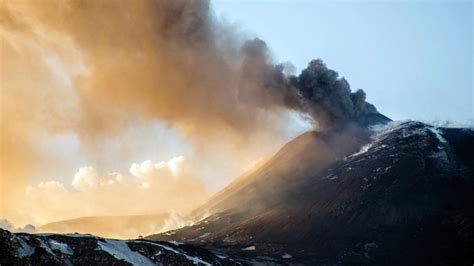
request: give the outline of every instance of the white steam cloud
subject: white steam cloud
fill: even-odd
[[[125,175],[118,173],[98,173],[92,166],[81,167],[72,179],[71,183],[64,183],[53,180],[41,182],[34,186],[27,186],[24,205],[36,223],[42,223],[85,216],[102,215],[113,215],[119,213],[126,215],[132,215],[182,211],[193,207],[204,200],[208,195],[203,182],[193,165],[184,156],[177,156],[168,161],[155,163],[149,160],[139,163],[133,163],[130,168],[131,175]],[[130,213],[122,213],[124,209]]]

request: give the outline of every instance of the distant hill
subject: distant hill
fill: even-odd
[[[141,235],[145,235],[161,231],[165,229],[169,229],[169,223],[173,223],[173,217],[169,214],[155,214],[153,215],[119,216],[98,216],[84,217],[73,219],[54,222],[43,225],[38,228],[38,231],[43,232],[66,233],[72,233],[91,234],[104,237],[123,238],[137,238]]]

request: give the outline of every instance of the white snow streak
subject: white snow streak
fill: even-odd
[[[74,254],[74,252],[67,244],[63,243],[61,243],[57,241],[51,239],[49,242],[50,245],[53,250],[57,250],[63,254],[72,255]]]
[[[19,246],[16,253],[17,253],[17,256],[21,258],[27,257],[33,254],[35,250],[35,248],[27,244],[23,239],[15,237],[15,239],[19,245]]]
[[[190,256],[171,247],[164,245],[152,242],[146,241],[135,241],[133,242],[143,243],[147,243],[153,245],[158,246],[162,248],[177,254],[185,256],[187,259],[193,262],[193,264],[197,265],[198,264],[202,264],[206,265],[211,266],[211,264],[205,261],[204,261],[197,257]]]
[[[106,252],[118,259],[123,260],[133,265],[156,265],[146,257],[138,253],[133,251],[128,247],[127,242],[118,240],[109,240],[103,239],[105,240],[98,240],[98,244],[101,249]]]
[[[256,249],[255,245],[250,246],[245,248],[240,249],[242,250],[247,251],[252,251],[256,250]]]

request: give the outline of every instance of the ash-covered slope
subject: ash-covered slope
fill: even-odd
[[[236,265],[236,262],[217,256],[205,249],[182,244],[157,241],[140,240],[122,240],[106,239],[88,235],[72,234],[68,235],[52,234],[43,234],[39,235],[22,233],[13,234],[0,228],[0,265]]]
[[[250,262],[263,257],[274,262],[333,264],[371,263],[378,264],[439,264],[454,265],[474,262],[474,211],[472,205],[474,201],[474,134],[472,130],[437,128],[418,122],[406,122],[397,124],[392,123],[383,129],[373,133],[371,143],[359,148],[368,139],[364,132],[347,132],[329,136],[307,133],[291,142],[259,169],[223,190],[198,212],[209,211],[210,215],[195,225],[153,236],[150,239],[177,240],[223,250],[229,254],[247,257]],[[327,155],[322,159],[321,154]]]

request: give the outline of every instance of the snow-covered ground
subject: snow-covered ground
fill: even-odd
[[[251,245],[253,246],[249,246],[241,249],[241,250],[246,251],[255,251],[256,249],[255,245]]]
[[[104,251],[110,254],[120,260],[120,259],[130,263],[133,265],[156,265],[146,257],[137,252],[133,251],[128,247],[127,242],[119,240],[102,239],[98,241],[98,246]]]
[[[185,256],[188,260],[192,261],[193,263],[197,265],[198,264],[208,265],[210,266],[211,264],[197,257],[188,255],[182,251],[176,249],[169,246],[156,243],[147,241],[141,241],[137,240],[132,242],[141,243],[147,243],[153,245],[158,246],[162,248],[177,254]]]

